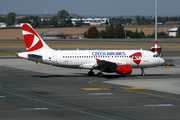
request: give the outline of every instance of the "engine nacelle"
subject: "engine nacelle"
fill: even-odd
[[[122,74],[131,74],[132,72],[132,66],[128,64],[124,65],[117,65],[117,73]]]

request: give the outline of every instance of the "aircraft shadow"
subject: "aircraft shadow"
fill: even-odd
[[[140,79],[151,78],[157,77],[164,78],[172,77],[170,78],[174,77],[172,78],[180,77],[180,75],[164,74],[147,74],[146,76],[136,75],[120,75],[116,74],[118,75],[103,75],[105,76],[101,78],[111,79],[124,78]],[[87,74],[83,73],[75,73],[75,75],[32,75],[32,77],[43,78],[48,78],[63,77],[95,77],[100,78],[102,77],[97,77],[96,73],[94,76],[88,76]]]

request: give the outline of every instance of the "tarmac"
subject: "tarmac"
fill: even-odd
[[[106,119],[111,120],[152,120],[179,120],[180,116],[180,56],[168,56],[164,58],[173,61],[174,66],[161,66],[153,68],[149,68],[145,69],[146,76],[140,76],[141,73],[140,69],[134,69],[131,75],[124,76],[114,73],[110,74],[105,72],[103,78],[98,78],[97,76],[89,77],[87,74],[88,70],[70,69],[50,66],[42,64],[37,64],[33,62],[13,57],[0,57],[0,119],[5,120],[44,120],[77,120],[81,119],[92,120],[102,120]],[[99,71],[93,71],[96,73]]]

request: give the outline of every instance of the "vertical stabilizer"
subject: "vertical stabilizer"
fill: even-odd
[[[31,26],[31,25],[27,23],[27,24],[22,23],[21,26],[22,31],[26,47],[27,51],[27,52],[39,50],[51,50],[51,49],[42,39],[37,33]]]

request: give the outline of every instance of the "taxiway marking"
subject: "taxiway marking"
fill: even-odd
[[[22,109],[18,109],[21,110],[46,110],[50,108],[20,108]]]
[[[129,90],[124,90],[126,91],[134,93],[147,95],[152,96],[163,98],[172,99],[172,100],[176,100],[180,101],[180,99],[171,97],[164,96],[153,94],[142,92],[135,91]]]
[[[156,107],[163,106],[175,106],[172,104],[155,104],[151,105],[143,105],[149,107],[153,107],[158,106]]]
[[[87,112],[72,108],[63,106],[61,105],[56,104],[44,101],[37,99],[36,99],[29,97],[14,93],[6,91],[2,91],[2,92],[16,96],[22,97],[28,99],[38,102],[39,102],[50,105],[65,109],[70,110],[81,113],[93,116],[105,119],[112,120],[112,119],[106,117],[91,113]]]
[[[142,87],[122,87],[118,88],[80,88],[83,90],[122,90],[135,89],[148,89],[150,88]]]
[[[89,95],[112,95],[114,93],[89,93]]]
[[[171,105],[168,106],[168,104],[165,106],[165,103],[164,106],[162,106],[163,104],[162,105],[156,106],[124,106],[110,107],[97,107],[83,108],[73,108],[71,109],[82,110],[93,109],[97,110],[106,109],[125,109],[140,108],[155,107],[177,107],[178,107],[179,109],[180,105],[175,105],[171,106]],[[1,110],[1,112],[16,112],[21,111],[23,110]],[[69,109],[62,108],[59,108],[55,109],[45,109],[50,111],[53,110],[67,110]]]

